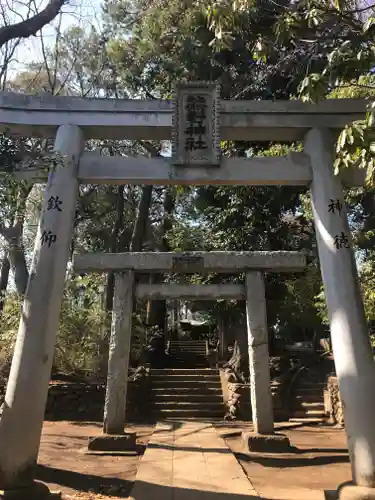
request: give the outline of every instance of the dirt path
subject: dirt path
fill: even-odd
[[[52,490],[58,490],[63,492],[63,498],[69,500],[73,499],[90,500],[104,499],[110,497],[126,498],[128,496],[136,475],[139,461],[142,456],[145,447],[153,431],[154,425],[128,425],[127,430],[137,432],[137,438],[140,454],[136,456],[102,456],[85,454],[88,436],[101,434],[101,424],[76,422],[45,422],[44,426],[39,458],[39,463],[37,473],[37,479],[47,483]]]
[[[333,490],[341,483],[350,479],[351,475],[344,431],[325,426],[319,427],[301,427],[278,429],[288,435],[292,444],[298,449],[295,453],[283,454],[267,454],[245,453],[240,435],[243,429],[249,430],[249,426],[238,424],[235,428],[228,426],[218,426],[217,431],[225,440],[228,446],[232,450],[260,497],[269,500],[324,500],[323,490]],[[140,459],[154,429],[154,425],[130,425],[127,430],[137,432],[140,455],[136,456],[102,456],[85,454],[88,436],[101,434],[101,424],[74,422],[45,422],[39,458],[37,479],[47,483],[51,489],[62,491],[64,500],[98,500],[110,498],[127,498],[135,479]]]
[[[335,490],[339,484],[351,479],[351,474],[346,442],[345,431],[327,426],[302,426],[288,429],[280,429],[281,432],[289,436],[290,441],[297,449],[296,453],[280,454],[245,453],[240,435],[240,429],[221,428],[217,430],[221,436],[233,433],[232,437],[225,437],[226,443],[236,456],[259,495],[268,500],[324,500],[324,490]]]

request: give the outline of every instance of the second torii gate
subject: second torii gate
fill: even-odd
[[[267,314],[263,272],[300,272],[306,267],[306,260],[303,254],[296,252],[211,252],[161,253],[148,252],[116,254],[84,254],[75,256],[73,267],[75,272],[115,272],[115,292],[110,345],[103,429],[106,434],[119,436],[124,433],[125,411],[132,322],[133,296],[140,299],[162,299],[181,298],[195,300],[241,299],[246,301],[252,413],[255,432],[262,434],[272,434],[274,429],[272,399],[270,388]],[[181,273],[247,273],[244,285],[226,284],[198,285],[186,284],[142,284],[134,285],[134,276],[135,272],[152,273],[166,272]],[[130,445],[135,444],[125,436],[124,442]]]

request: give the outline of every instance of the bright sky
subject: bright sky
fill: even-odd
[[[41,59],[42,57],[40,38],[42,35],[45,46],[53,45],[55,41],[56,31],[61,30],[63,31],[72,26],[94,26],[98,27],[100,24],[100,0],[69,0],[62,10],[62,14],[35,36],[24,40],[14,55],[11,67],[12,73],[24,69],[27,64]],[[0,26],[4,24],[4,16],[7,20],[7,23],[19,22],[29,14],[29,18],[34,12],[40,12],[47,2],[47,0],[8,0],[0,0]],[[31,6],[30,12],[28,7]]]

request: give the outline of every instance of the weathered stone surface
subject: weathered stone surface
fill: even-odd
[[[26,95],[9,92],[0,92],[1,129],[24,136],[53,137],[58,127],[64,124],[74,124],[82,127],[87,138],[109,139],[170,140],[172,128],[172,105],[170,101],[154,100],[150,101],[119,99],[84,99],[67,96],[37,95]],[[321,126],[340,130],[347,124],[364,118],[366,110],[366,100],[346,99],[331,99],[312,104],[295,101],[238,101],[222,100],[220,104],[221,140],[268,141],[290,141],[301,140],[304,134],[312,127]]]
[[[161,158],[106,156],[94,155],[90,152],[83,155],[78,174],[81,183],[106,184],[110,183],[135,185],[139,184],[176,185],[240,185],[308,185],[312,179],[310,164],[307,156],[302,153],[295,153],[282,157],[221,158],[220,168],[198,166],[190,167],[174,166],[169,158]],[[363,179],[357,179],[352,174],[348,182],[363,185]],[[28,174],[24,173],[24,177],[28,175],[38,179],[43,174],[33,171]]]
[[[359,486],[351,483],[345,483],[338,488],[338,500],[375,500],[375,488],[371,488],[363,486]]]
[[[48,420],[76,420],[99,421],[103,420],[103,416],[105,397],[105,385],[96,383],[61,382],[53,381],[49,387],[45,418]],[[129,371],[126,411],[125,421],[146,419],[150,414],[150,399],[149,394],[150,390],[148,374],[146,371],[134,381],[134,372]],[[0,404],[2,403],[0,385]]]
[[[220,143],[219,120],[220,110],[219,87],[216,83],[202,82],[177,83],[175,88],[172,139],[172,161],[179,165],[199,165],[218,166],[220,159]]]
[[[348,441],[348,447],[352,468],[353,479],[356,483],[372,487],[375,483],[375,428],[373,418],[375,411],[375,367],[362,298],[360,289],[351,233],[348,220],[343,189],[340,181],[334,174],[334,137],[327,128],[311,130],[306,137],[304,150],[310,157],[313,179],[311,186],[311,198],[316,236],[327,307],[336,372],[338,379]]]
[[[114,305],[112,315],[111,335],[110,340],[106,395],[105,400],[103,429],[105,433],[116,435],[123,433],[125,420],[128,378],[128,371],[130,352],[132,321],[134,276],[132,271],[126,271],[122,273],[115,274],[115,282]]]
[[[253,426],[255,431],[262,434],[272,434],[274,427],[273,406],[271,390],[271,386],[269,364],[268,339],[268,330],[266,310],[266,304],[264,280],[263,275],[259,272],[246,272],[246,311],[248,334],[249,362],[250,374],[250,384]]]
[[[276,453],[286,453],[290,452],[294,449],[291,445],[289,439],[286,435],[280,434],[271,434],[267,435],[263,434],[262,435],[254,433],[242,432],[242,439],[246,450],[253,452]]]
[[[186,284],[164,283],[158,284],[138,284],[136,287],[136,298],[146,300],[169,300],[173,299],[194,300],[217,300],[221,299],[240,300],[245,300],[245,289],[244,285],[238,284]]]
[[[111,452],[122,451],[131,451],[135,450],[136,446],[136,433],[126,433],[122,435],[104,435],[92,437],[89,438],[88,446],[88,450],[93,451],[107,451]]]
[[[231,381],[234,375],[230,368],[221,369],[221,378],[224,400],[225,405],[227,409],[226,420],[233,420],[235,419],[247,421],[251,420],[252,414],[250,396],[250,386],[249,384],[234,382]],[[277,421],[281,421],[288,418],[288,414],[283,397],[284,384],[277,381],[271,381],[271,391],[273,403],[274,419]]]
[[[333,376],[329,376],[327,383],[327,398],[329,401],[329,406],[330,422],[342,428],[344,427],[344,418],[343,411],[337,377]]]
[[[73,125],[66,125],[59,128],[54,148],[63,158],[62,164],[50,174],[44,197],[43,208],[35,241],[34,254],[27,288],[25,294],[21,316],[0,424],[0,488],[8,490],[23,487],[32,482],[34,470],[30,467],[37,459],[54,353],[55,342],[66,275],[66,266],[69,257],[78,192],[77,168],[84,141],[82,130]],[[25,469],[31,473],[25,474]]]
[[[207,272],[233,273],[243,271],[247,269],[274,272],[302,272],[306,266],[306,258],[303,253],[292,251],[251,251],[235,252],[213,251],[211,252],[186,252],[182,253],[168,252],[156,252],[98,253],[77,254],[74,258],[73,265],[75,272],[96,272],[121,271],[128,269],[143,273],[158,273],[162,271],[174,271],[174,262],[177,257],[203,257],[203,264],[197,269],[193,263],[185,271],[186,273]]]
[[[135,483],[128,500],[189,500],[212,500],[216,499],[239,500],[254,500],[259,497],[252,484],[248,479],[235,457],[215,428],[206,422],[164,422],[158,423],[139,466]]]

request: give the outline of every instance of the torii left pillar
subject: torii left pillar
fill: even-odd
[[[48,494],[48,488],[42,489],[34,481],[51,371],[66,273],[66,269],[71,243],[78,191],[77,169],[84,144],[83,132],[76,125],[63,125],[58,129],[55,142],[55,151],[63,156],[63,165],[59,166],[56,171],[50,173],[44,197],[43,208],[35,243],[33,260],[22,310],[18,334],[0,424],[0,498],[9,494],[15,499],[24,499],[41,498],[41,493]]]
[[[287,436],[274,432],[273,399],[272,401],[269,361],[268,332],[264,278],[261,272],[248,270],[246,274],[246,309],[248,336],[250,383],[252,414],[254,432],[243,432],[242,437],[244,444],[250,451],[261,452],[290,452],[290,444]]]
[[[89,439],[88,450],[95,452],[119,452],[136,450],[136,433],[124,433],[124,427],[126,415],[126,407],[129,363],[131,344],[131,339],[133,304],[134,274],[132,270],[127,270],[122,273],[115,273],[115,282],[114,305],[112,315],[111,337],[109,348],[108,371],[104,412],[103,435],[93,437]]]

